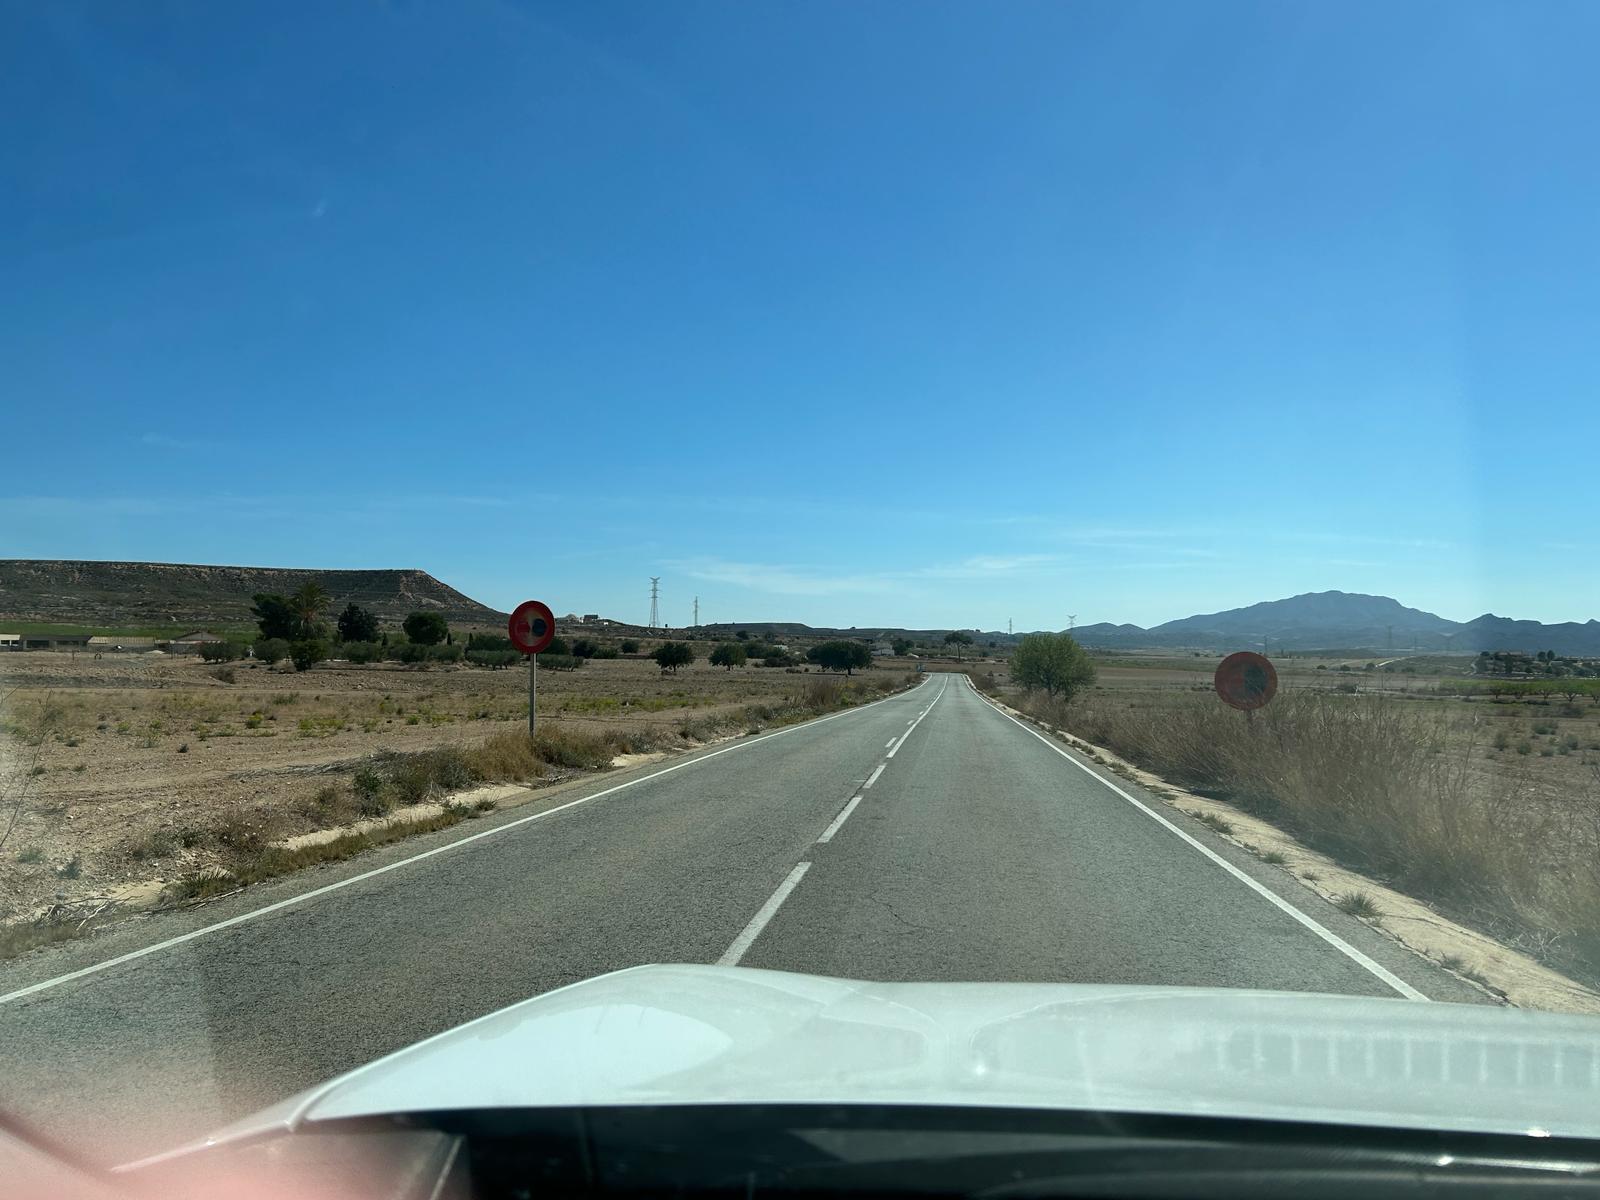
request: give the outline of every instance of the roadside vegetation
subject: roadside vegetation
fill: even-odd
[[[1248,717],[1217,702],[1204,675],[1169,686],[1050,689],[1051,675],[1019,647],[1008,688],[992,671],[974,671],[975,683],[1023,712],[1198,794],[1225,799],[1350,866],[1590,981],[1600,979],[1600,753],[1600,725],[1590,707],[1571,704],[1545,720],[1517,711],[1554,703],[1543,690],[1492,701],[1435,699],[1434,695],[1287,686],[1269,706]],[[1574,765],[1556,776],[1531,767],[1534,751],[1547,759],[1567,755]]]
[[[870,683],[847,685],[819,677],[782,703],[750,705],[668,729],[656,728],[596,732],[546,727],[531,737],[524,730],[501,732],[475,744],[411,754],[387,754],[359,767],[348,779],[320,785],[290,812],[263,810],[236,816],[219,828],[191,833],[190,845],[207,844],[216,852],[212,861],[186,872],[166,888],[166,897],[177,902],[213,896],[312,865],[347,858],[363,850],[418,833],[433,832],[496,808],[492,801],[464,804],[451,797],[477,785],[505,782],[523,784],[611,768],[619,756],[689,748],[701,742],[784,726],[879,698],[915,680],[881,674]],[[353,830],[330,840],[289,847],[274,844],[293,831],[331,828],[384,818],[396,810],[437,803],[441,809],[372,828]]]
[[[859,678],[690,664],[669,675],[639,653],[626,659],[595,638],[568,643],[571,667],[541,681],[539,735],[529,740],[524,678],[462,663],[419,673],[407,665],[323,662],[307,673],[273,668],[261,660],[208,665],[191,658],[76,660],[65,654],[19,656],[15,664],[29,679],[0,709],[0,957],[91,932],[125,908],[124,889],[147,880],[165,904],[187,903],[482,815],[494,805],[461,802],[463,790],[507,782],[539,789],[611,767],[626,756],[681,752],[727,737],[757,733],[872,700],[916,680],[905,672],[878,671]],[[482,656],[506,653],[494,634],[467,640]],[[147,889],[136,904],[156,900]]]

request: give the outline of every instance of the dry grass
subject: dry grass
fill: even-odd
[[[165,895],[176,902],[202,899],[233,892],[246,886],[312,866],[344,860],[366,850],[419,834],[447,828],[469,817],[469,810],[463,806],[447,806],[443,812],[367,831],[347,833],[329,841],[288,849],[267,846],[239,862],[230,870],[203,868],[182,876],[167,888]]]
[[[1250,720],[1205,695],[1177,690],[1133,699],[1094,691],[1068,704],[1020,694],[1005,696],[1014,706],[1192,790],[1227,799],[1352,866],[1592,979],[1600,975],[1600,771],[1593,787],[1577,794],[1533,786],[1527,775],[1482,770],[1477,718],[1403,697],[1305,690],[1285,692]]]
[[[640,696],[638,669],[610,680],[622,694],[587,693],[570,696],[587,717],[545,719],[542,697],[538,739],[519,728],[417,750],[387,741],[361,758],[296,755],[288,767],[293,784],[266,796],[251,781],[241,785],[254,793],[243,803],[174,812],[169,801],[148,809],[147,824],[124,829],[115,850],[126,878],[161,873],[177,879],[165,891],[169,901],[200,901],[323,862],[330,862],[494,811],[494,802],[453,803],[450,795],[484,782],[531,782],[609,768],[618,755],[693,748],[713,739],[766,730],[867,702],[916,681],[912,675],[879,673],[853,678],[761,674],[756,682],[763,701],[730,704],[743,684],[712,677],[704,693],[683,688]],[[30,705],[26,723],[5,728],[13,738],[78,746],[69,728],[89,728],[111,742],[126,742],[126,733],[159,742],[180,729],[197,738],[244,738],[291,734],[256,746],[298,747],[348,736],[364,711],[397,732],[414,716],[422,725],[526,717],[467,696],[445,709],[446,694],[341,694],[314,692],[259,694],[236,704],[233,717],[209,696],[183,692],[139,698],[136,719],[118,721],[106,698],[40,701]],[[73,904],[57,904],[37,920],[0,925],[0,958],[87,933],[108,920],[98,915],[87,922]],[[6,867],[34,872],[32,886],[54,890],[79,881],[87,859],[51,853],[29,842],[6,857]],[[407,806],[433,802],[445,804],[445,811],[366,830],[346,828]],[[342,830],[327,842],[284,848],[286,837],[316,829]],[[87,886],[104,885],[105,853],[88,860]],[[29,805],[34,822],[58,820],[65,805]]]

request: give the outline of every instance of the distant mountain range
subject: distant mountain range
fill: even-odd
[[[249,625],[251,598],[257,592],[290,592],[309,579],[319,581],[332,597],[334,612],[353,601],[393,622],[416,610],[435,610],[459,627],[500,628],[507,616],[476,601],[421,570],[323,570],[128,562],[0,559],[0,621],[115,627],[212,627]],[[1455,622],[1381,596],[1329,590],[1171,621],[1152,627],[1104,623],[1078,627],[1074,634],[1086,646],[1105,649],[1235,649],[1265,646],[1270,650],[1444,651],[1551,650],[1570,655],[1600,656],[1600,621],[1547,624],[1486,614],[1467,622]],[[759,636],[795,639],[843,637],[939,643],[948,630],[889,627],[815,627],[793,622],[732,622],[666,632],[606,621],[587,627],[608,635],[648,636],[652,632],[707,638],[731,637],[740,631]],[[1022,634],[970,631],[980,644],[1011,645]],[[563,617],[561,628],[575,632],[582,622]]]
[[[390,621],[400,621],[412,611],[438,611],[453,625],[499,628],[508,617],[477,602],[420,570],[321,570],[109,561],[0,559],[0,627],[7,621],[53,623],[91,627],[226,627],[251,625],[252,596],[260,592],[290,593],[306,581],[318,581],[331,596],[333,614],[352,601]]]
[[[1201,649],[1218,651],[1267,646],[1269,651],[1331,649],[1374,652],[1477,652],[1483,650],[1551,650],[1570,655],[1600,656],[1600,622],[1549,624],[1485,614],[1465,623],[1406,606],[1388,597],[1328,590],[1180,619],[1149,628],[1131,624],[1102,623],[1077,627],[1074,635],[1086,646],[1105,649]],[[702,627],[707,635],[729,637],[742,630],[752,635],[799,638],[842,637],[891,639],[904,636],[922,644],[938,644],[948,630],[912,629],[893,627],[827,628],[787,622],[734,622]],[[979,645],[1009,646],[1024,634],[969,630]]]
[[[1362,649],[1376,652],[1416,650],[1475,653],[1484,650],[1551,650],[1570,655],[1600,655],[1600,620],[1551,624],[1485,614],[1466,622],[1455,622],[1431,613],[1408,607],[1389,597],[1326,590],[1177,620],[1146,629],[1135,625],[1102,623],[1077,628],[1074,633],[1084,645],[1102,648],[1190,647],[1203,649],[1258,648],[1264,641],[1270,649]]]

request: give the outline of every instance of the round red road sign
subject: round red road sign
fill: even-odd
[[[529,600],[518,605],[511,615],[509,623],[509,638],[515,648],[525,654],[537,654],[546,649],[555,636],[555,620],[549,607],[541,601]]]
[[[1248,711],[1262,707],[1272,699],[1276,692],[1277,680],[1275,669],[1267,658],[1254,652],[1242,651],[1227,656],[1219,665],[1214,676],[1214,688],[1224,702],[1235,708]]]

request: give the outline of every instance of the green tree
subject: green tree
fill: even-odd
[[[437,612],[417,611],[410,614],[405,618],[402,627],[411,643],[423,645],[436,645],[443,642],[448,632],[448,627],[444,617]]]
[[[946,645],[955,645],[958,660],[961,656],[961,648],[973,644],[973,639],[971,635],[963,631],[953,631],[945,635],[943,640]]]
[[[574,641],[571,648],[571,652],[574,657],[586,659],[594,657],[600,648],[593,639],[581,638]]]
[[[744,666],[747,660],[747,653],[745,647],[736,642],[725,642],[716,646],[709,657],[710,664],[724,667],[729,671],[736,666]]]
[[[1087,653],[1069,632],[1032,634],[1023,637],[1016,646],[1010,661],[1010,674],[1014,681],[1029,691],[1044,690],[1050,696],[1070,700],[1076,692],[1093,683],[1096,673]]]
[[[305,671],[318,662],[325,660],[328,656],[329,647],[326,642],[318,638],[311,638],[292,642],[289,647],[289,656],[297,671]]]
[[[837,671],[842,670],[848,675],[852,674],[854,669],[865,669],[873,665],[870,650],[863,642],[842,639],[821,643],[807,651],[807,659],[827,670]]]
[[[287,640],[280,638],[268,638],[264,637],[256,640],[253,647],[253,653],[255,658],[270,665],[282,660],[289,655],[289,644]]]
[[[212,643],[202,643],[199,647],[199,656],[206,662],[220,663],[233,661],[241,657],[240,646],[228,641]]]
[[[336,624],[339,642],[375,642],[379,635],[379,622],[377,616],[371,612],[361,608],[352,602],[346,608],[338,617]]]
[[[297,637],[299,630],[298,619],[293,605],[289,599],[280,594],[259,593],[254,595],[252,612],[257,622],[262,638],[287,640]]]
[[[912,651],[913,644],[910,640],[903,638],[899,638],[894,640],[891,644],[893,652],[896,657],[904,657]]]
[[[620,644],[620,649],[621,653],[630,655],[639,653],[640,643],[634,639],[623,639]]]
[[[313,580],[308,580],[288,598],[298,624],[298,634],[302,640],[317,640],[318,626],[330,602],[328,594],[320,584]]]
[[[652,657],[664,672],[676,673],[677,668],[693,663],[695,657],[694,650],[685,642],[666,642],[656,649]]]

